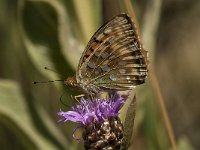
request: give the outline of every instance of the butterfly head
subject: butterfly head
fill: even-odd
[[[64,83],[67,87],[72,88],[77,88],[78,86],[78,84],[75,76],[71,76],[73,77],[68,77],[68,78],[64,80]]]
[[[68,78],[64,80],[64,84],[69,88],[73,90],[77,90],[89,95],[91,95],[97,93],[98,90],[97,87],[92,84],[90,84],[86,81],[83,83],[81,83],[77,82],[76,77],[77,76],[71,76],[73,77],[68,77]]]

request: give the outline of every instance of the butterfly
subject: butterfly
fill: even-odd
[[[74,87],[89,95],[97,94],[104,91],[108,92],[112,90],[117,91],[124,91],[133,89],[136,86],[144,83],[147,76],[148,71],[147,56],[147,51],[144,49],[137,32],[135,24],[130,17],[126,14],[119,14],[109,21],[100,27],[94,34],[91,38],[82,54],[76,71],[76,75],[72,77],[68,77],[63,83],[69,87]]]

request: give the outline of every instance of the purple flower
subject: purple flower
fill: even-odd
[[[81,126],[85,126],[91,123],[99,123],[104,121],[112,117],[114,117],[118,116],[119,111],[126,99],[121,96],[117,94],[106,100],[105,99],[101,99],[95,98],[91,100],[92,99],[84,99],[83,96],[80,100],[79,104],[74,107],[72,107],[70,111],[65,112],[61,111],[57,114],[61,116],[64,118],[60,121],[63,122],[65,122],[70,121],[79,123]]]

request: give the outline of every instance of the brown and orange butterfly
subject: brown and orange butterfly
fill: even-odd
[[[140,41],[139,37],[136,30],[135,24],[127,14],[119,14],[109,21],[100,27],[92,37],[86,47],[80,59],[76,73],[76,75],[72,77],[68,77],[64,82],[67,86],[71,87],[75,87],[85,93],[89,95],[97,94],[103,91],[109,92],[111,90],[117,91],[121,91],[130,90],[137,85],[144,83],[148,71],[147,66],[147,51],[144,50],[143,46]]]

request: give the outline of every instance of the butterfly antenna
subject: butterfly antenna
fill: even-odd
[[[34,84],[43,83],[50,83],[60,81],[65,81],[63,79],[59,79],[57,80],[43,81],[35,81],[31,82]],[[44,69],[50,71],[51,71],[58,74],[60,76],[65,77],[58,72],[52,69],[45,66]]]
[[[51,71],[59,75],[60,76],[65,77],[58,72],[52,69],[45,66],[44,69],[50,71]]]
[[[60,81],[65,81],[63,79],[61,80],[60,78],[59,80],[55,80],[43,81],[35,81],[31,82],[34,84],[43,83],[50,83]]]

